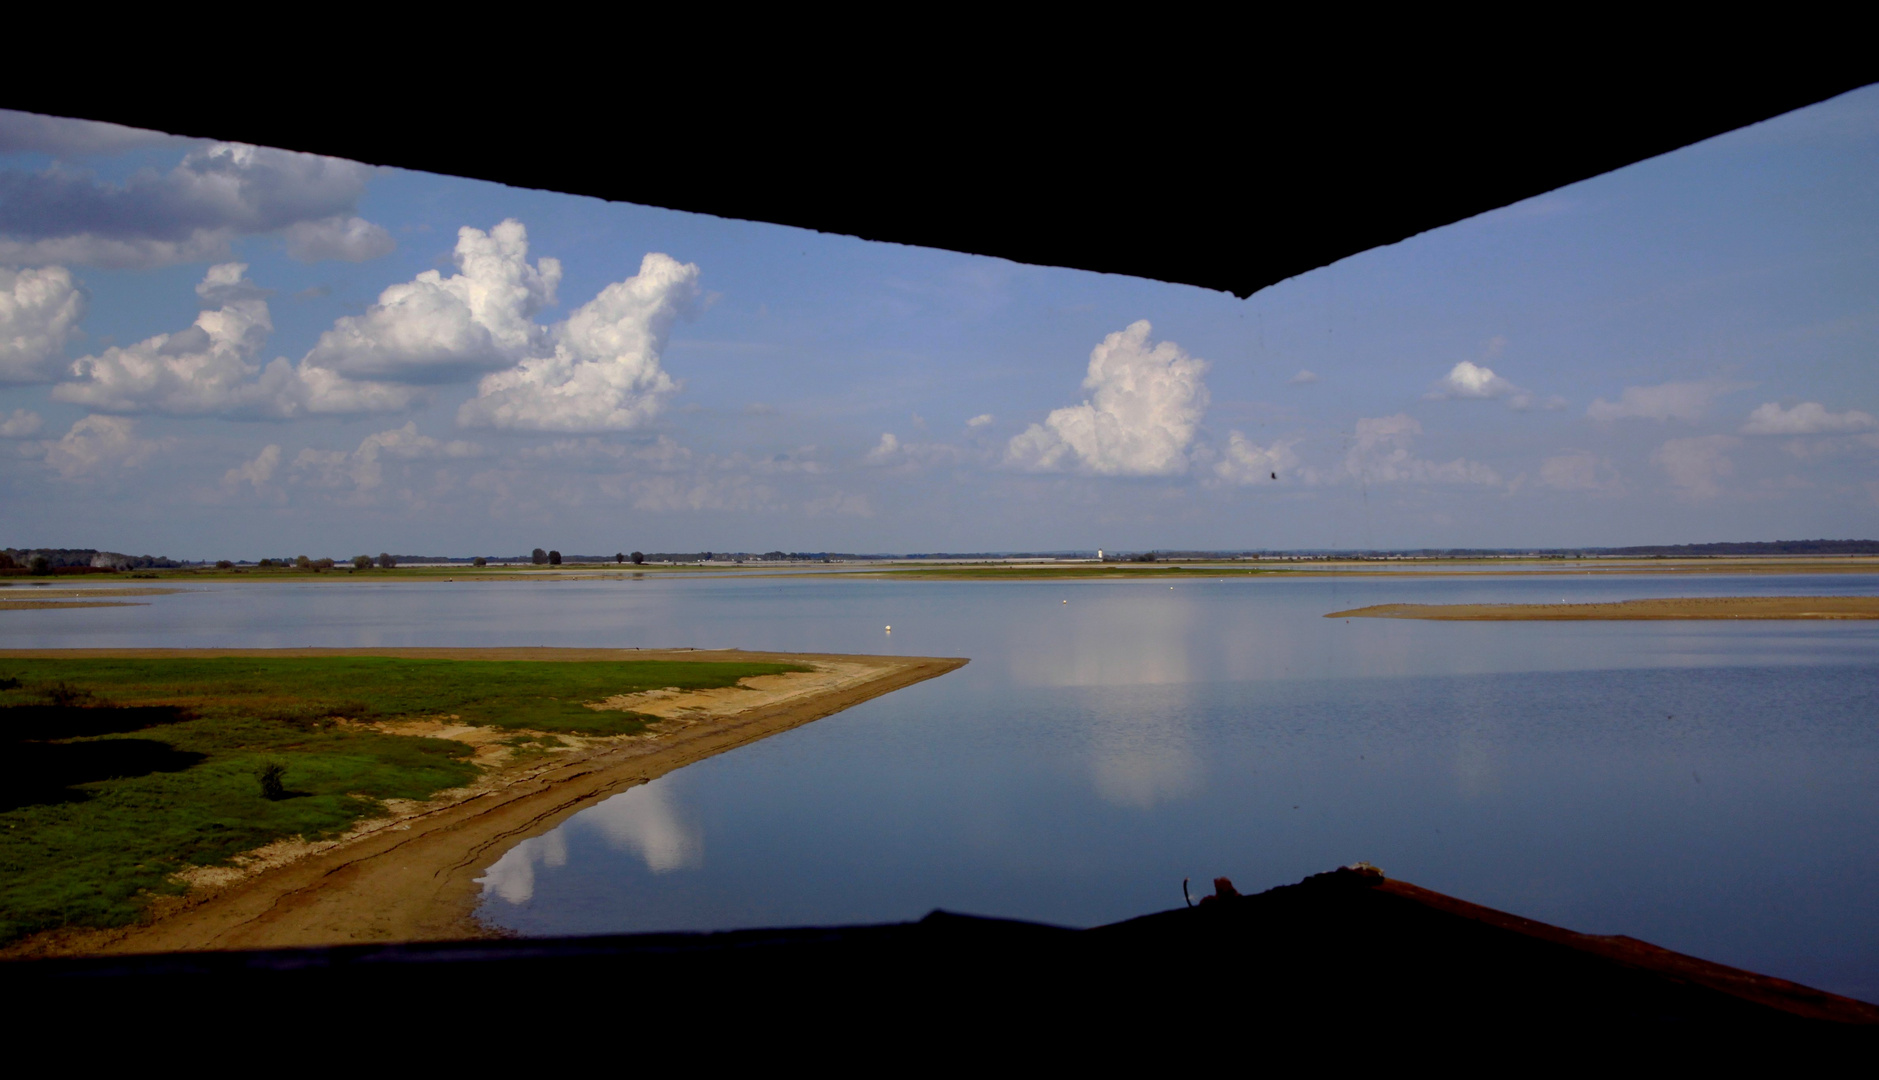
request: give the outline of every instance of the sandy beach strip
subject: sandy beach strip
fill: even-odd
[[[511,648],[473,649],[391,648],[235,650],[97,649],[0,651],[4,658],[190,658],[224,656],[389,656],[429,659],[576,661],[739,661],[807,664],[813,671],[746,678],[739,687],[681,693],[660,691],[611,699],[605,705],[662,717],[645,735],[563,739],[570,747],[489,771],[469,787],[448,791],[425,803],[390,804],[391,815],[362,823],[337,841],[282,841],[250,854],[235,868],[205,868],[187,878],[195,886],[183,897],[158,899],[149,922],[121,929],[58,931],[35,936],[5,951],[11,957],[329,945],[355,942],[441,940],[491,936],[473,917],[481,873],[514,844],[542,833],[613,794],[695,762],[804,724],[965,665],[960,658],[757,653],[738,650],[654,650]],[[487,734],[513,735],[512,730],[443,725],[421,731],[401,723],[398,732],[487,744]]]
[[[58,608],[82,608],[128,606],[146,606],[143,602],[101,599],[115,597],[164,595],[187,591],[182,589],[151,587],[54,589],[42,587],[32,587],[30,591],[22,590],[17,593],[0,594],[0,610],[38,610]]]
[[[1458,621],[1674,620],[1850,620],[1879,619],[1879,597],[1729,597],[1648,599],[1597,603],[1515,604],[1387,604],[1330,613],[1324,618],[1383,618]]]

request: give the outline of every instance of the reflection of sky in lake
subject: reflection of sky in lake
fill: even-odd
[[[970,656],[967,668],[672,774],[603,803],[503,856],[486,874],[485,918],[529,934],[913,919],[934,907],[1088,925],[1179,904],[1181,878],[1231,875],[1244,890],[1262,888],[1363,858],[1424,886],[1589,932],[1628,934],[1707,957],[1879,999],[1879,645],[1879,623],[1440,623],[1322,619],[1324,612],[1388,601],[1484,602],[1692,595],[1875,593],[1872,576],[1587,577],[1350,579],[1020,583],[790,580],[223,586],[134,608],[7,612],[0,645],[682,645]]]

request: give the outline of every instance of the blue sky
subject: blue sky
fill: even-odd
[[[927,550],[1598,545],[1879,534],[1879,88],[1872,88],[1323,268],[1243,300],[1191,287],[1057,269],[0,112],[0,428],[7,545],[94,547],[192,557],[630,550]]]

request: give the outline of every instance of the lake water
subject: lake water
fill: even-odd
[[[1502,602],[1748,594],[1875,594],[1875,576],[1404,577],[1018,582],[658,577],[618,581],[216,583],[141,607],[4,613],[0,647],[532,645],[738,648],[970,656],[967,667],[634,788],[513,849],[488,871],[482,917],[527,935],[907,920],[937,908],[1082,926],[1180,905],[1184,876],[1199,890],[1220,874],[1248,893],[1361,859],[1425,887],[1586,932],[1626,934],[1704,957],[1879,1001],[1879,622],[1438,623],[1323,619],[1326,612],[1384,602]]]

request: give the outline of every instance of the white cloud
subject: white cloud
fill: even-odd
[[[419,433],[414,422],[408,422],[401,427],[367,435],[353,452],[304,449],[293,463],[296,472],[311,475],[314,482],[327,486],[352,486],[362,491],[380,487],[384,478],[384,459],[416,460],[473,458],[480,455],[480,448],[472,443],[456,440],[445,442]]]
[[[1849,410],[1839,413],[1831,413],[1820,403],[1806,402],[1784,411],[1778,403],[1768,402],[1752,411],[1742,429],[1745,435],[1797,435],[1844,434],[1870,430],[1879,424],[1872,415],[1858,410]]]
[[[1344,464],[1344,473],[1365,483],[1376,484],[1394,483],[1499,485],[1502,481],[1498,473],[1484,464],[1459,458],[1443,464],[1416,458],[1409,449],[1412,440],[1424,432],[1420,423],[1405,413],[1387,417],[1358,419],[1355,437]]]
[[[102,476],[137,467],[164,446],[160,441],[140,439],[135,432],[136,422],[128,418],[93,415],[78,420],[61,439],[44,442],[45,464],[66,479]]]
[[[37,413],[21,408],[16,408],[9,417],[0,421],[0,438],[17,439],[32,437],[40,431],[43,425],[42,419]]]
[[[0,153],[17,152],[39,152],[61,157],[111,154],[163,141],[172,136],[103,122],[66,118],[0,109]]]
[[[24,382],[47,381],[56,376],[62,352],[84,312],[84,297],[65,268],[53,266],[42,269],[8,269],[0,266],[0,382]]]
[[[1517,388],[1510,382],[1489,368],[1465,360],[1456,364],[1442,381],[1437,394],[1444,397],[1481,399],[1503,397],[1517,392]]]
[[[888,464],[899,454],[900,445],[896,436],[891,433],[884,433],[881,437],[880,442],[863,457],[864,463],[872,465]]]
[[[88,173],[57,164],[38,173],[0,169],[0,261],[18,264],[60,263],[126,267],[149,267],[196,260],[226,258],[231,240],[244,235],[272,233],[303,223],[350,217],[371,173],[370,167],[344,160],[236,144],[218,143],[192,151],[167,174],[147,169],[134,174],[121,184],[101,183]]]
[[[1309,385],[1320,381],[1320,376],[1306,369],[1301,369],[1288,380],[1288,385],[1297,386]]]
[[[1626,387],[1616,403],[1599,398],[1588,407],[1586,415],[1593,420],[1646,419],[1663,421],[1674,419],[1690,422],[1699,419],[1707,409],[1714,398],[1738,388],[1730,384],[1707,381],[1703,382],[1675,382],[1652,386]]]
[[[478,394],[459,410],[459,424],[523,430],[581,432],[630,429],[652,418],[680,387],[661,367],[661,358],[672,323],[690,310],[699,297],[699,268],[658,253],[648,253],[635,276],[611,285],[553,330],[553,354],[524,360],[517,367],[487,376],[480,382]]]
[[[1733,462],[1725,455],[1729,449],[1740,444],[1740,439],[1725,434],[1668,440],[1653,453],[1652,460],[1661,467],[1674,485],[1690,498],[1709,498],[1720,494],[1720,481],[1734,474]]]
[[[282,451],[279,445],[269,444],[253,459],[239,466],[229,469],[224,475],[222,483],[225,488],[232,490],[238,488],[244,482],[250,483],[258,493],[273,475],[281,462]]]
[[[1608,460],[1586,451],[1571,451],[1543,459],[1540,471],[1540,482],[1557,490],[1580,491],[1612,491],[1619,487],[1619,481]]]
[[[965,425],[969,428],[978,428],[991,424],[994,420],[993,414],[987,413],[983,413],[975,416],[967,420]]]
[[[1276,475],[1282,476],[1298,468],[1299,459],[1293,448],[1298,440],[1279,440],[1264,448],[1247,439],[1240,431],[1230,432],[1228,445],[1224,457],[1213,467],[1217,476],[1229,482],[1239,484],[1252,484],[1262,481],[1271,482]]]
[[[265,295],[246,275],[246,264],[232,263],[212,266],[196,289],[206,302],[220,305],[201,312],[189,328],[82,358],[71,365],[72,379],[53,387],[53,398],[119,414],[150,411],[179,415],[224,415],[287,418],[313,413],[342,413],[404,408],[416,395],[407,388],[354,382],[304,363],[297,369],[282,357],[263,365],[259,356],[273,327]]]
[[[1043,425],[1034,424],[1008,444],[1007,463],[1035,470],[1057,469],[1073,458],[1084,470],[1106,475],[1166,475],[1184,472],[1188,465],[1187,450],[1210,398],[1202,378],[1208,367],[1206,361],[1191,357],[1172,341],[1149,345],[1150,323],[1144,319],[1108,336],[1092,351],[1083,387],[1091,396],[1081,404],[1052,411]]]
[[[395,241],[385,228],[355,215],[351,216],[341,214],[316,221],[294,223],[285,229],[283,235],[289,256],[304,262],[327,260],[362,262],[382,257],[395,249]]]
[[[1430,399],[1505,399],[1511,408],[1524,411],[1539,402],[1534,393],[1517,386],[1488,367],[1465,360],[1457,363],[1426,397]],[[1564,399],[1555,396],[1542,403],[1543,409],[1558,409],[1565,405]],[[1498,351],[1498,345],[1504,344],[1504,339],[1496,338],[1490,342],[1490,351]]]
[[[526,228],[511,218],[488,231],[462,226],[453,256],[460,273],[445,278],[435,269],[384,290],[375,305],[362,315],[340,318],[306,357],[307,363],[349,376],[410,382],[446,380],[509,366],[529,355],[541,342],[546,332],[533,321],[534,314],[553,303],[562,271],[558,259],[544,258],[530,266]]]

